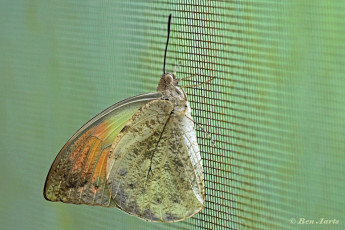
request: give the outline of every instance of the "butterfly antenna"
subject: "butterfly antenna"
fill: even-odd
[[[170,33],[171,16],[171,15],[170,13],[168,21],[168,26],[167,31],[168,29],[167,40],[165,50],[164,58],[163,73],[164,74],[165,74],[165,70],[166,58],[167,50],[169,41]]]

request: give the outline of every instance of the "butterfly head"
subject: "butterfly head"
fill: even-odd
[[[177,79],[175,74],[167,72],[167,73],[162,74],[157,88],[157,91],[162,91],[174,88],[178,85],[178,79]]]
[[[165,84],[173,84],[171,85],[176,86],[178,83],[178,81],[176,77],[176,74],[172,73],[174,74],[170,73],[166,73],[162,75],[161,78],[162,79],[164,79]]]
[[[175,73],[168,73],[168,72],[160,76],[161,77],[157,88],[157,91],[162,93],[163,97],[168,99],[171,100],[185,101],[186,99],[186,95],[184,91],[179,87],[178,86],[178,80]]]

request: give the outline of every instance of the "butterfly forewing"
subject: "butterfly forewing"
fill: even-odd
[[[60,151],[53,164],[47,177],[44,190],[44,195],[47,200],[56,201],[60,201],[70,203],[109,206],[116,206],[111,198],[106,178],[106,169],[111,145],[119,133],[135,112],[145,104],[153,100],[161,97],[161,93],[151,93],[134,97],[115,104],[93,118],[74,134]]]

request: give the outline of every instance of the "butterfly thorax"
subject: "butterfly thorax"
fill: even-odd
[[[157,89],[158,92],[162,93],[162,99],[167,100],[173,104],[174,106],[174,113],[181,113],[184,115],[187,111],[188,107],[189,107],[186,95],[184,91],[184,90],[177,86],[178,82],[178,79],[177,79],[175,74],[167,73],[166,73],[162,75],[159,83]]]

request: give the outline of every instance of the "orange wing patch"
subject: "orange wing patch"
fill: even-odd
[[[92,172],[99,156],[102,151],[101,146],[102,146],[102,142],[98,139],[95,139],[91,148],[89,151],[87,158],[83,166],[82,176],[91,177]],[[91,136],[90,140],[95,138]]]
[[[47,200],[54,201],[60,201],[69,203],[108,206],[117,206],[111,197],[106,176],[107,164],[111,145],[121,130],[136,111],[137,111],[145,104],[150,101],[161,97],[161,93],[151,93],[149,94],[141,95],[121,101],[105,110],[93,118],[74,134],[61,150],[52,165],[46,179],[44,190],[44,196]]]
[[[105,180],[106,176],[106,169],[107,161],[110,149],[110,146],[108,147],[102,151],[101,155],[98,160],[96,167],[95,167],[92,179],[92,183],[96,183],[95,184],[97,187]]]
[[[71,147],[76,149],[72,152],[72,153],[69,160],[74,161],[80,152],[84,145],[82,144],[89,138],[91,133],[92,133],[95,128],[88,130],[83,134],[73,143],[73,147]],[[60,152],[64,151],[65,149],[64,147]],[[65,144],[67,145],[70,143]]]
[[[80,204],[85,203],[93,205],[100,205],[105,206],[112,205],[106,181],[106,165],[110,147],[109,143],[105,149],[104,147],[104,141],[97,136],[108,137],[112,129],[108,126],[113,124],[110,122],[101,122],[98,126],[94,126],[80,134],[74,141],[68,142],[60,152],[66,153],[61,155],[61,157],[54,162],[53,169],[50,173],[50,180],[46,182],[45,197],[49,200]]]
[[[106,168],[108,156],[110,149],[110,147],[107,147],[107,148],[103,150],[99,158],[95,168],[93,172],[91,183],[92,183],[91,189],[94,194],[94,196],[99,193],[103,191],[105,189],[100,185],[106,184]]]
[[[89,137],[83,145],[84,145],[83,149],[82,149],[78,152],[78,156],[75,162],[74,166],[72,170],[72,173],[78,173],[81,171],[90,151],[92,150],[90,149],[94,146],[97,139],[94,137]],[[73,154],[75,152],[74,150]]]

